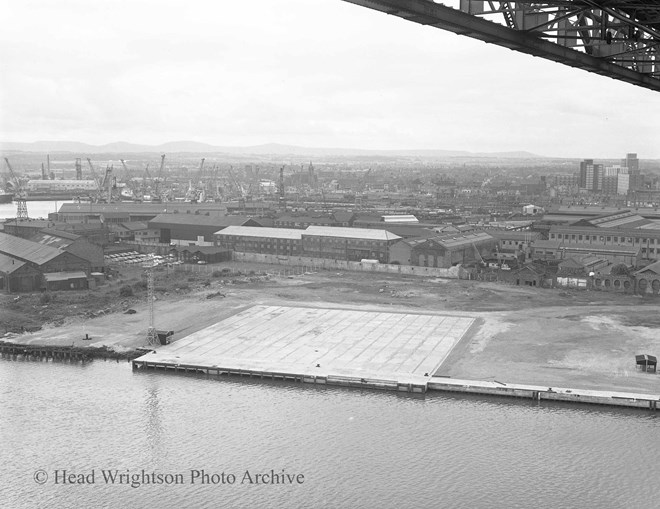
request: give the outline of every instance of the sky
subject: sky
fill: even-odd
[[[440,149],[478,152],[525,151],[550,157],[619,158],[636,151],[641,159],[660,158],[660,93],[408,21],[339,0],[104,0],[0,0],[0,141],[69,140],[99,145],[119,141],[153,145],[171,141],[190,140],[224,146],[246,146],[275,143],[314,147],[337,147],[375,149]]]

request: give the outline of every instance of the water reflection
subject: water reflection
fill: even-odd
[[[148,445],[152,455],[152,460],[156,460],[164,456],[165,452],[162,441],[163,429],[162,409],[159,400],[159,389],[157,377],[150,377],[147,382],[146,391],[142,408],[145,415],[143,430],[147,439]]]

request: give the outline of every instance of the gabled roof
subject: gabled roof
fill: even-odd
[[[31,236],[29,240],[40,243],[40,244],[61,249],[64,249],[73,243],[71,240],[65,239],[58,237],[52,236],[41,232],[36,235]]]
[[[217,236],[239,236],[265,238],[274,238],[296,240],[301,240],[304,230],[300,229],[279,228],[240,226],[229,226],[214,233]]]
[[[58,237],[71,240],[76,240],[82,238],[82,236],[72,233],[68,231],[59,230],[55,228],[50,228],[42,230],[41,232],[49,235]]]
[[[511,273],[519,274],[523,272],[532,272],[535,276],[540,276],[544,275],[545,271],[542,270],[538,267],[531,264],[528,264],[511,271]]]
[[[474,231],[469,233],[443,234],[432,238],[432,240],[448,249],[455,248],[461,246],[491,241],[495,241],[494,237],[483,231]]]
[[[388,241],[402,238],[386,230],[378,229],[357,228],[325,226],[310,226],[302,232],[306,235],[323,236],[327,237],[346,238],[383,241]]]
[[[10,274],[15,271],[24,266],[25,262],[0,253],[0,273]]]
[[[640,275],[651,273],[655,274],[660,275],[660,261],[657,261],[635,272],[634,273],[635,276]]]
[[[337,222],[350,222],[355,216],[354,212],[341,210],[335,210],[337,211],[333,211],[333,216]]]
[[[3,233],[0,233],[0,252],[13,257],[33,263],[37,265],[41,265],[66,252],[61,249],[52,247],[18,237]]]
[[[121,223],[121,226],[130,231],[136,231],[149,229],[146,222],[137,221],[135,222],[125,222]]]
[[[640,215],[629,210],[610,212],[591,218],[581,219],[570,226],[582,226],[602,228],[631,228],[633,229],[645,227],[653,222],[644,218]]]
[[[158,228],[167,227],[171,225],[211,226],[220,228],[230,226],[239,226],[245,224],[249,219],[248,217],[239,215],[215,216],[208,216],[200,214],[195,214],[179,213],[175,214],[169,213],[164,213],[156,216],[148,222],[150,226]]]

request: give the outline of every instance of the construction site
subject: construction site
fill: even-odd
[[[600,294],[597,301],[592,293],[502,286],[483,282],[368,273],[343,273],[295,269],[274,270],[270,265],[223,263],[224,271],[146,271],[142,268],[127,269],[99,292],[67,292],[66,298],[55,292],[47,303],[35,295],[18,298],[3,295],[1,316],[6,332],[3,341],[22,344],[109,348],[116,351],[147,353],[132,362],[158,364],[175,372],[184,366],[204,366],[207,373],[247,375],[258,373],[294,380],[299,376],[336,379],[338,385],[379,388],[396,381],[412,392],[432,381],[456,379],[495,384],[527,384],[588,390],[635,392],[652,396],[657,393],[657,375],[639,370],[635,363],[636,354],[660,350],[655,298],[639,298],[633,302],[619,294]],[[28,333],[17,329],[17,323],[30,324]],[[161,338],[157,332],[172,331]]]

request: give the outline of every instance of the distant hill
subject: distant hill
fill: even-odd
[[[513,158],[541,158],[545,157],[524,151],[489,153],[432,149],[426,150],[405,149],[383,150],[342,148],[305,147],[272,143],[260,145],[243,147],[218,146],[192,141],[178,141],[170,142],[159,145],[143,145],[124,142],[115,142],[103,145],[93,145],[70,141],[38,141],[29,143],[13,142],[0,142],[0,150],[47,153],[67,152],[81,154],[91,154],[108,153],[117,154],[140,153],[220,153],[233,154],[319,156],[390,156],[441,158],[464,157]]]

